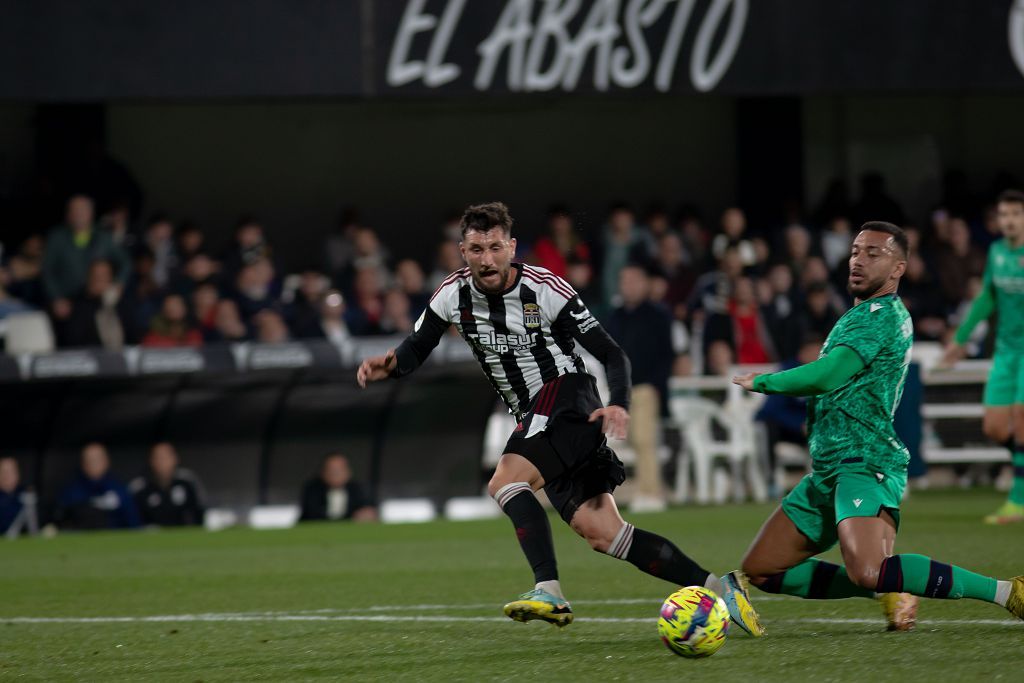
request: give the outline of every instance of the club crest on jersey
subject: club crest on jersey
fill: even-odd
[[[524,326],[528,329],[536,329],[541,327],[541,320],[540,309],[538,305],[534,303],[523,303],[523,310]]]

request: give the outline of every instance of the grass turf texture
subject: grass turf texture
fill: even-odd
[[[502,604],[533,585],[508,520],[399,526],[313,525],[286,531],[177,531],[70,535],[0,544],[0,680],[142,680],[209,681],[340,679],[471,680],[677,680],[698,674],[712,680],[787,681],[1019,680],[1024,670],[1024,624],[1011,622],[1004,609],[973,601],[923,601],[916,633],[885,633],[879,605],[865,599],[825,602],[773,597],[757,602],[770,634],[756,641],[734,628],[723,650],[707,660],[687,661],[670,654],[656,637],[657,608],[674,587],[642,574],[627,564],[596,554],[553,517],[562,582],[579,621],[562,631],[541,623],[516,624],[501,617]],[[1003,578],[1024,572],[1024,526],[987,527],[979,521],[1002,500],[991,492],[918,493],[907,503],[897,549],[923,553]],[[772,506],[747,505],[711,508],[679,508],[665,513],[630,516],[637,525],[665,534],[714,572],[732,569]],[[67,623],[68,618],[129,617],[134,620]],[[191,615],[182,621],[138,621],[139,617]],[[60,619],[30,623],[24,617]]]

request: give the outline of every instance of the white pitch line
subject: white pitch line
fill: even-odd
[[[493,609],[499,603],[454,604],[379,605],[363,607],[341,608],[327,608],[312,610],[299,610],[286,613],[293,614],[323,614],[361,612],[385,612],[447,610],[462,610]],[[571,600],[572,605],[651,605],[657,608],[660,603],[659,598],[628,598],[623,599]],[[757,597],[755,603],[782,601],[792,601],[796,598],[775,596]]]
[[[501,617],[425,615],[343,615],[243,613],[223,614],[193,614],[137,616],[65,617],[0,617],[0,622],[11,624],[85,624],[130,623],[187,623],[191,622],[210,623],[245,622],[379,622],[383,623],[410,622],[444,623],[477,622],[503,623],[508,620]],[[981,619],[937,619],[920,621],[918,626],[945,625],[966,625],[1023,626],[1024,622],[1015,620]],[[841,625],[846,624],[870,624],[881,625],[882,619],[854,618],[805,618],[777,620],[777,623],[790,624],[808,623]],[[586,623],[653,623],[653,617],[582,617],[575,621]]]

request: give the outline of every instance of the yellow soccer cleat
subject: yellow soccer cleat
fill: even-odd
[[[732,621],[749,634],[755,637],[762,637],[765,633],[765,629],[751,603],[749,596],[749,582],[746,575],[740,570],[736,570],[720,577],[722,588],[722,597],[727,607]]]
[[[567,601],[540,589],[536,589],[522,595],[516,600],[505,605],[504,610],[505,615],[516,621],[523,622],[534,620],[542,620],[555,625],[561,628],[572,623],[573,617],[571,607]]]
[[[984,523],[995,525],[1007,524],[1019,522],[1024,522],[1024,505],[1006,501],[998,510],[984,518]]]
[[[1006,604],[1006,609],[1012,614],[1020,619],[1024,620],[1024,576],[1018,576],[1011,580],[1012,581],[1011,592]]]
[[[887,622],[887,631],[910,631],[915,627],[919,600],[917,596],[906,593],[884,593],[879,596]]]

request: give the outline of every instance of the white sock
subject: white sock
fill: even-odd
[[[722,592],[722,584],[720,578],[713,574],[710,573],[704,585],[704,587],[712,591],[717,595],[721,596]]]
[[[995,594],[995,603],[1005,607],[1011,593],[1012,582],[1010,581],[997,580],[997,588]]]
[[[542,590],[560,599],[564,600],[565,598],[562,593],[559,581],[557,580],[549,580],[536,583],[535,588]]]

